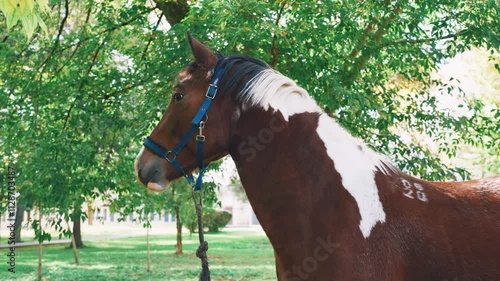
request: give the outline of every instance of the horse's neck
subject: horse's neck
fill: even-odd
[[[251,109],[240,117],[239,125],[235,127],[231,143],[230,153],[238,168],[241,180],[253,209],[275,248],[285,251],[287,247],[300,247],[305,250],[314,249],[319,244],[318,239],[326,239],[331,235],[369,235],[372,227],[379,221],[385,221],[385,215],[380,204],[374,180],[375,169],[380,160],[361,143],[357,143],[351,136],[326,115],[319,113],[305,113],[293,115],[286,121],[279,112],[274,113],[271,109],[265,112]],[[295,241],[301,241],[300,245]]]
[[[492,180],[441,184],[426,182],[406,175],[356,140],[332,120],[322,113],[309,113],[289,114],[286,119],[278,111],[247,108],[245,112],[241,112],[238,123],[232,129],[229,151],[238,168],[241,180],[251,204],[275,251],[278,280],[325,280],[325,276],[330,280],[372,280],[374,272],[380,272],[380,280],[392,280],[397,267],[408,270],[407,276],[433,276],[429,269],[433,266],[449,272],[455,272],[469,268],[471,276],[478,276],[495,267],[499,251],[476,251],[485,245],[482,241],[493,241],[498,235],[498,224],[494,224],[498,213],[498,196],[482,192],[486,186],[498,188],[498,180]],[[456,264],[457,250],[464,244],[463,240],[472,245],[459,253],[461,262]],[[476,229],[481,229],[481,239],[477,239]],[[472,231],[463,230],[464,221]],[[486,209],[491,214],[482,217]],[[485,264],[482,269],[475,264]],[[423,277],[417,280],[431,280]]]

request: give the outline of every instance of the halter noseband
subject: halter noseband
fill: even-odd
[[[145,140],[143,145],[157,155],[165,159],[179,172],[184,176],[193,188],[194,190],[198,190],[201,188],[202,184],[203,173],[208,165],[205,165],[203,159],[203,144],[205,140],[205,136],[203,135],[202,131],[208,118],[207,114],[212,102],[216,95],[217,91],[217,84],[224,68],[222,65],[212,78],[211,83],[206,93],[204,101],[197,113],[191,122],[192,126],[175,147],[173,150],[168,150],[159,144],[155,142],[148,136]],[[200,133],[196,136],[197,148],[197,158],[199,173],[196,182],[191,174],[187,174],[176,159],[177,156],[192,136],[198,129]],[[222,61],[220,57],[218,61]],[[207,119],[203,120],[205,116]]]

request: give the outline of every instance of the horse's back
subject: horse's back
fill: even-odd
[[[495,177],[459,182],[434,182],[431,184],[435,185],[438,190],[460,201],[462,201],[473,208],[476,206],[482,208],[487,208],[491,210],[495,210],[500,211],[500,175]]]
[[[452,280],[500,280],[500,177],[491,177],[491,178],[458,182],[428,183],[435,187],[435,198],[429,198],[430,207],[434,214],[431,218],[430,228],[433,232],[428,234],[426,242],[429,246],[425,251],[434,252],[430,255],[436,258],[434,265],[439,272],[440,264],[449,266],[449,272],[453,272]]]

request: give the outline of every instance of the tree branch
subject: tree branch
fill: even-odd
[[[92,6],[90,6],[87,11],[86,20],[85,18],[85,23],[86,25],[89,21],[92,9]]]
[[[454,34],[448,34],[448,35],[436,38],[432,38],[412,39],[401,40],[389,42],[384,43],[379,46],[382,48],[390,46],[408,44],[418,44],[432,42],[448,39],[452,38],[456,39],[462,35],[467,30],[462,30]]]
[[[276,42],[277,36],[275,33],[273,36],[270,53],[271,53],[272,57],[271,67],[275,67],[277,63],[277,59]],[[287,3],[287,1],[284,1],[277,15],[276,22],[275,20],[275,24],[277,27],[281,18],[285,7]]]
[[[126,21],[101,31],[97,33],[93,36],[88,36],[90,37],[83,38],[76,43],[72,44],[68,44],[68,45],[53,52],[53,54],[58,53],[60,53],[66,50],[81,44],[89,40],[94,38],[96,36],[116,30],[122,27],[124,27],[134,22],[140,18],[140,16],[141,16],[150,12],[156,8],[149,8],[143,12],[136,15],[130,19]],[[39,68],[44,64],[42,63]]]
[[[344,87],[351,85],[352,83],[357,77],[365,67],[368,61],[374,54],[374,52],[368,52],[367,49],[366,45],[362,52],[360,47],[361,55],[357,57],[350,68],[350,71],[346,72],[348,73],[345,77],[341,82]],[[382,38],[386,31],[388,26],[395,20],[397,15],[399,15],[402,11],[401,7],[397,4],[392,10],[389,16],[384,19],[379,25],[373,36],[373,40],[376,44],[375,50],[380,49],[380,43]],[[364,39],[363,45],[365,45],[367,38]],[[345,69],[349,69],[346,63]],[[369,25],[368,27],[364,30],[368,30]]]
[[[358,55],[360,51],[363,47],[368,39],[369,35],[373,30],[373,26],[379,22],[375,19],[373,19],[367,26],[358,40],[356,45],[355,46],[352,50],[349,56],[350,58],[355,59]],[[346,63],[345,67],[348,67]]]
[[[123,88],[117,89],[116,91],[112,92],[106,94],[105,98],[108,97],[112,97],[120,93],[124,93],[124,91],[130,92],[133,89],[143,85],[152,80],[150,79],[159,73],[156,71],[154,72],[149,74],[145,79],[141,79],[136,83],[129,85],[128,85]]]
[[[51,51],[44,61],[42,63],[38,68],[39,69],[43,69],[39,72],[43,73],[44,70],[47,63],[55,52],[60,41],[60,37],[64,28],[64,26],[68,18],[69,14],[69,1],[65,0],[65,14],[62,20],[58,30],[58,34],[57,35]]]
[[[141,57],[141,61],[143,61],[146,55],[152,41],[155,36],[154,37],[154,32],[156,32],[161,22],[163,15],[163,11],[160,15],[155,27],[151,35],[150,36],[145,48],[142,53]]]
[[[96,62],[98,56],[101,50],[105,44],[107,40],[106,39],[101,42],[101,43],[97,49],[94,53],[91,60],[90,65],[85,75],[85,76],[89,76],[90,73]],[[75,98],[75,99],[70,106],[66,114],[66,116],[64,120],[63,129],[62,127],[61,134],[63,133],[66,128],[72,111],[73,110],[75,105],[78,98]],[[77,93],[78,94],[82,91],[85,84],[84,80],[81,80],[80,83]]]
[[[78,41],[78,42],[75,48],[71,54],[68,58],[67,60],[69,60],[74,57],[74,56],[80,47],[81,47],[82,41]],[[87,25],[89,21],[91,12],[91,7],[88,8],[87,13],[85,21],[83,25],[81,26],[83,27]],[[56,72],[57,73],[53,76],[57,76],[62,70],[66,65],[67,64],[63,64]]]
[[[370,34],[373,32],[374,26],[375,25],[379,22],[377,18],[373,18],[368,24],[363,31],[359,37],[356,44],[351,51],[343,67],[343,72],[345,73],[349,72],[350,66],[353,64],[349,61],[356,59],[357,56],[358,58],[359,53],[362,49],[366,43],[368,39]]]

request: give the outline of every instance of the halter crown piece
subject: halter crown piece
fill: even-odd
[[[203,174],[208,165],[205,165],[203,159],[203,144],[205,140],[205,137],[202,133],[203,129],[208,118],[207,114],[212,102],[216,95],[217,91],[217,86],[221,74],[222,74],[224,67],[221,65],[212,78],[211,83],[206,93],[205,98],[199,110],[191,122],[193,126],[184,135],[176,146],[172,150],[168,150],[159,144],[155,142],[148,136],[145,140],[143,145],[157,155],[165,159],[179,172],[184,176],[195,191],[201,189]],[[198,177],[195,182],[193,175],[191,174],[187,174],[176,159],[177,156],[189,140],[198,129],[199,133],[196,137],[197,147],[197,158],[199,173]],[[222,61],[223,56],[219,54],[219,62]],[[214,71],[218,68],[219,63],[215,66]]]

